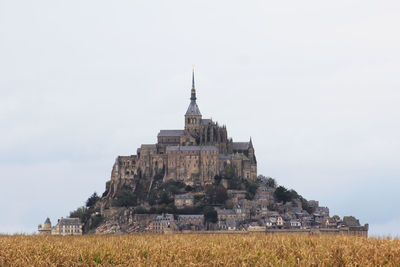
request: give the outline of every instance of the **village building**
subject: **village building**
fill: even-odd
[[[69,235],[82,235],[82,225],[79,218],[61,218],[60,220],[59,218],[57,225],[52,228],[52,230],[51,234],[54,235],[60,235],[64,236]]]
[[[178,215],[178,226],[179,226],[181,230],[191,230],[196,231],[205,229],[204,228],[204,215],[194,214],[192,215]]]
[[[174,203],[177,208],[185,207],[189,206],[193,206],[194,204],[194,196],[192,195],[175,195],[174,198]]]
[[[52,228],[51,226],[51,222],[49,218],[46,218],[45,222],[44,223],[43,228],[41,224],[38,226],[38,231],[40,235],[51,235]]]
[[[150,231],[156,233],[165,233],[174,231],[178,230],[178,228],[175,222],[173,214],[163,214],[161,215],[157,215],[153,220],[151,223],[150,227]]]

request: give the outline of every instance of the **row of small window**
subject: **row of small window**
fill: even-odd
[[[73,230],[64,230],[64,233],[77,233],[81,232],[77,229]]]

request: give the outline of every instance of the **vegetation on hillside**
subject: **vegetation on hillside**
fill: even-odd
[[[257,181],[253,182],[236,175],[235,170],[228,166],[219,175],[215,176],[213,183],[204,187],[187,185],[183,182],[174,180],[163,181],[164,173],[164,169],[156,174],[150,182],[147,178],[137,182],[135,189],[125,184],[119,189],[111,200],[112,207],[133,207],[136,214],[160,214],[164,213],[181,214],[203,214],[205,217],[205,224],[210,223],[215,223],[217,218],[215,207],[230,209],[234,208],[233,203],[228,196],[228,190],[241,190],[245,192],[246,199],[253,200],[260,185],[272,189],[274,193],[275,202],[268,205],[268,210],[276,210],[276,203],[281,202],[285,203],[292,202],[296,200],[301,202],[303,209],[310,213],[313,213],[313,208],[309,206],[308,201],[292,189],[287,189],[283,186],[278,186],[275,179],[261,175],[258,177]],[[101,199],[95,192],[87,200],[85,206],[80,207],[70,213],[70,217],[78,217],[84,225],[84,233],[90,232],[102,223],[103,217],[98,214],[100,204],[95,206]],[[188,194],[192,194],[194,198],[194,205],[181,208],[177,208],[174,203],[174,196],[180,194]],[[105,191],[102,196],[103,198],[107,195],[110,188],[110,182],[107,182]]]

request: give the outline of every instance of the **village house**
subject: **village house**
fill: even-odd
[[[252,223],[250,223],[247,229],[247,231],[252,232],[264,232],[266,231],[266,227],[265,226],[261,226],[258,224],[254,222]]]
[[[233,231],[237,230],[237,221],[234,217],[233,219],[229,219],[220,221],[218,221],[218,226],[220,230],[224,230]]]
[[[79,218],[62,218],[60,219],[59,219],[57,224],[56,226],[52,228],[51,234],[54,235],[63,235],[61,236],[70,235],[82,235],[82,225]]]
[[[276,224],[278,228],[283,228],[284,226],[284,221],[282,217],[280,216],[279,215],[276,219]]]
[[[193,206],[194,204],[194,196],[192,195],[175,195],[174,199],[174,203],[177,208],[179,208],[189,206]]]
[[[200,215],[194,214],[196,215],[178,215],[178,226],[179,226],[181,230],[191,230],[196,231],[205,229],[204,228],[204,215]]]
[[[217,209],[218,219],[220,221],[229,219],[233,219],[236,218],[236,214],[235,214],[234,210],[230,209]]]
[[[164,214],[160,215],[157,215],[153,220],[151,223],[150,228],[151,231],[155,233],[163,233],[170,232],[178,230],[177,229],[176,223],[175,223],[173,214]]]
[[[290,222],[290,228],[299,229],[301,228],[301,224],[300,220],[296,219],[292,219]]]
[[[270,228],[275,228],[276,226],[276,220],[272,221],[271,219],[265,219],[265,224],[267,228],[272,229]]]

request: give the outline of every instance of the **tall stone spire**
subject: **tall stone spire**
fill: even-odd
[[[195,83],[194,76],[194,68],[192,71],[192,83],[191,96],[190,100],[192,101],[196,101],[197,98],[196,97]]]
[[[190,100],[191,100],[190,104],[186,113],[185,116],[201,116],[201,114],[196,102],[197,96],[196,98],[196,93],[194,75],[194,70],[193,68],[192,75],[192,83],[191,96]]]

